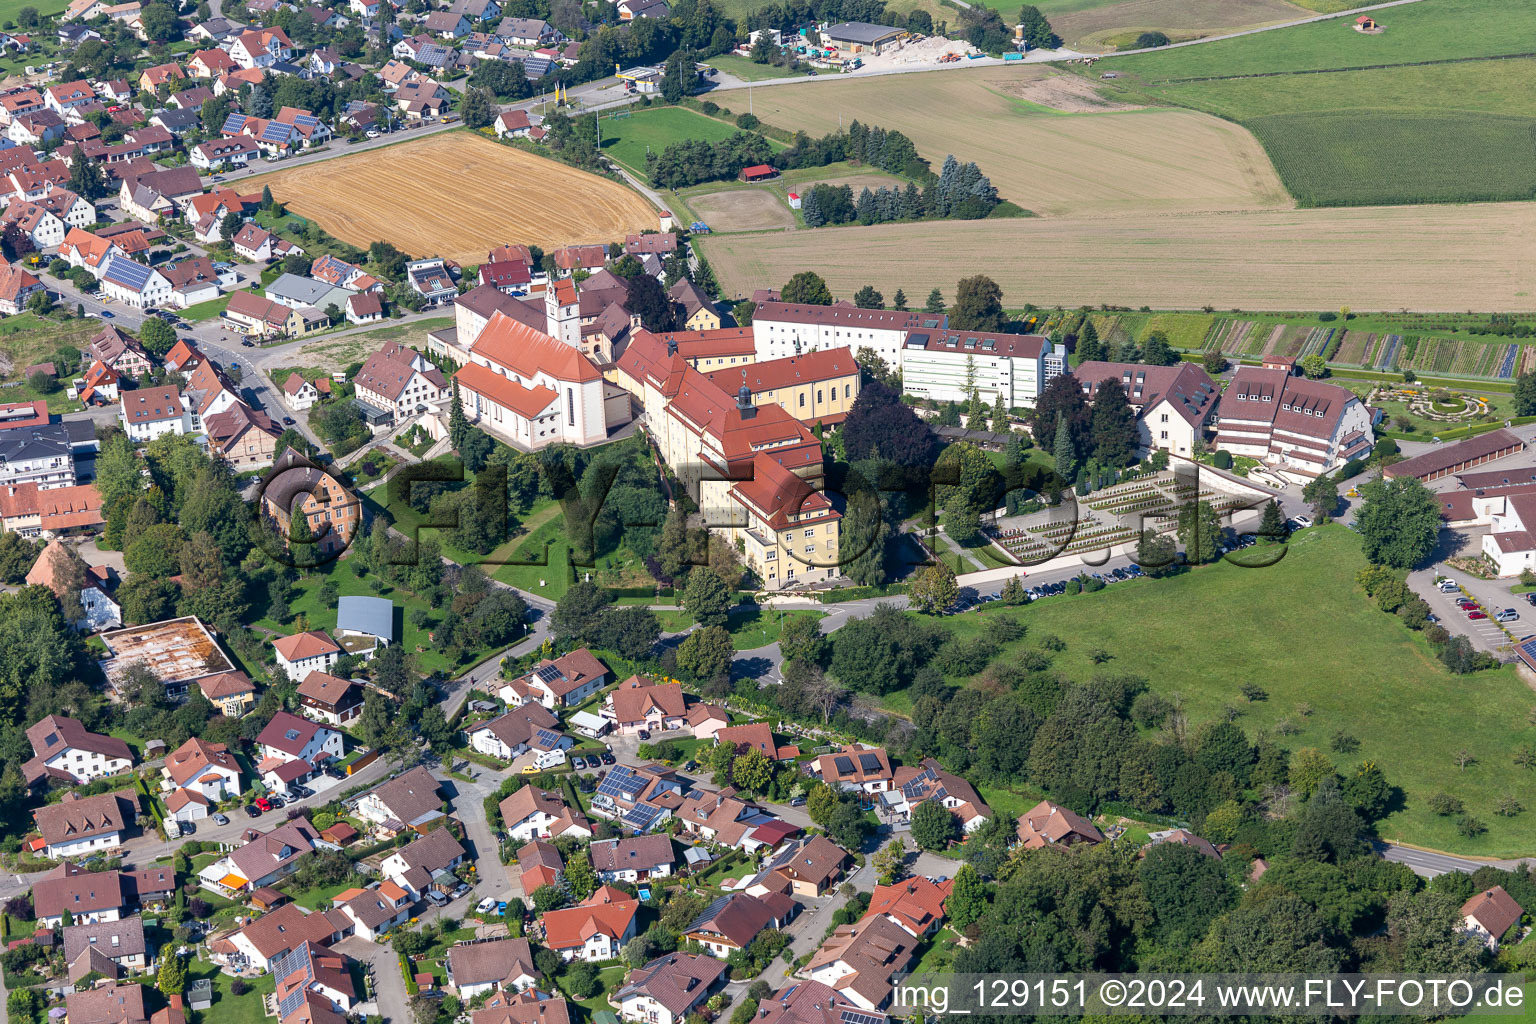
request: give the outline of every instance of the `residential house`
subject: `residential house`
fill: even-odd
[[[192,77],[214,79],[239,67],[229,53],[221,48],[209,48],[195,51],[188,60],[187,71]]]
[[[273,235],[253,222],[245,222],[231,240],[232,247],[239,256],[252,262],[267,262],[273,258]]]
[[[321,670],[307,672],[297,690],[302,712],[306,717],[335,726],[343,726],[360,716],[363,703],[362,686],[354,681],[337,677]]]
[[[497,116],[494,125],[497,135],[503,138],[517,138],[528,137],[534,125],[528,112],[520,108],[503,112]],[[485,267],[481,267],[481,283],[487,283]],[[509,264],[509,268],[519,264]],[[525,266],[522,274],[527,273]]]
[[[205,359],[192,339],[183,338],[178,340],[166,354],[163,361],[164,367],[171,372],[187,374],[196,369]]]
[[[1493,951],[1497,950],[1501,941],[1522,918],[1524,911],[1502,886],[1495,885],[1474,895],[1463,904],[1459,912],[1464,922],[1464,931]]]
[[[631,676],[608,695],[609,704],[604,707],[605,715],[612,718],[619,733],[629,735],[642,731],[668,731],[680,729],[686,721],[686,703],[679,683],[659,685],[638,676]]]
[[[870,1012],[830,987],[818,981],[796,981],[761,1002],[760,1011],[756,1019],[761,1024],[888,1024],[889,1020],[884,1014]]]
[[[233,283],[232,275],[228,272],[222,273],[208,257],[188,257],[162,266],[160,272],[172,286],[170,306],[182,309],[218,298],[227,282]]]
[[[1080,364],[1072,372],[1090,405],[1101,384],[1112,379],[1118,381],[1137,414],[1139,443],[1145,451],[1162,450],[1189,458],[1197,441],[1204,442],[1205,434],[1213,419],[1220,390],[1202,368],[1194,363],[1182,362],[1175,366],[1150,366],[1139,364],[1090,361]]]
[[[345,317],[350,324],[361,324],[382,321],[385,316],[383,298],[377,293],[356,293],[349,297],[344,308]]]
[[[75,464],[75,441],[71,434],[72,427],[68,422],[27,429],[16,429],[0,432],[0,488],[18,487],[33,483],[44,489],[74,487],[77,483]]]
[[[609,769],[602,779],[590,805],[592,813],[616,820],[638,832],[648,832],[681,810],[685,802],[684,792],[685,784],[672,769],[657,765],[644,765],[636,768],[620,764]]]
[[[211,453],[221,458],[239,472],[270,466],[276,453],[277,440],[281,435],[281,429],[265,412],[254,409],[242,402],[236,402],[224,411],[203,417],[203,426],[208,439]]]
[[[654,878],[663,878],[672,876],[675,859],[671,837],[665,834],[650,834],[592,842],[588,851],[593,869],[600,881],[606,883],[621,882],[638,883]]]
[[[79,991],[68,991],[65,996],[66,1019],[74,1024],[147,1024],[149,1016],[144,1007],[144,984],[113,981],[108,984]]]
[[[945,904],[953,885],[952,880],[936,882],[928,878],[914,876],[889,885],[876,885],[863,919],[879,916],[885,917],[919,940],[928,938],[940,928],[945,916]]]
[[[727,727],[717,730],[715,736],[718,744],[734,746],[740,754],[754,749],[774,761],[792,760],[799,755],[799,748],[792,746],[779,747],[774,741],[771,728],[767,722],[759,722]]]
[[[199,874],[200,884],[213,891],[226,894],[245,895],[260,887],[271,885],[297,870],[303,858],[320,848],[327,846],[307,819],[299,816],[263,834],[250,829],[243,844],[228,850],[222,858],[202,868]]]
[[[623,946],[636,934],[636,923],[639,900],[609,885],[601,885],[589,898],[575,907],[547,912],[543,917],[546,934],[544,945],[558,953],[566,963],[576,960],[599,961],[615,959]]]
[[[232,293],[224,315],[226,320],[242,327],[247,333],[258,336],[280,334],[285,330],[291,309],[285,305],[245,291],[237,291]]]
[[[175,62],[146,68],[139,76],[138,85],[142,91],[153,93],[162,86],[166,86],[175,81],[184,81],[187,77],[185,70]]]
[[[72,268],[83,266],[98,278],[105,272],[106,263],[114,256],[123,255],[123,250],[116,242],[80,228],[70,228],[60,246],[58,255],[66,260]]]
[[[242,927],[224,937],[212,939],[208,946],[217,958],[234,966],[247,967],[263,972],[271,972],[280,961],[295,950],[306,944],[324,945],[338,938],[336,923],[323,913],[307,913],[295,903],[287,903],[250,920]]]
[[[533,840],[519,848],[516,855],[521,887],[525,900],[531,902],[532,894],[544,886],[558,886],[564,881],[564,864],[558,849],[551,844],[538,840]]]
[[[173,900],[178,888],[174,866],[165,865],[131,871],[124,874],[125,888],[141,908],[164,906]]]
[[[389,879],[385,879],[366,888],[345,890],[334,899],[336,909],[347,915],[354,924],[355,934],[369,941],[378,942],[385,938],[391,930],[410,921],[413,902],[411,894]]]
[[[272,972],[276,978],[275,999],[281,1012],[284,1007],[293,1008],[283,1015],[283,1024],[299,1024],[300,1018],[307,1024],[320,1024],[352,1009],[358,1000],[352,973],[353,963],[342,954],[314,946],[306,942],[274,964]]]
[[[210,140],[192,147],[189,154],[189,163],[206,173],[220,173],[231,169],[244,167],[261,152],[259,147],[249,136],[240,135]],[[255,227],[250,223],[245,227]]]
[[[241,717],[255,704],[255,685],[244,672],[219,672],[202,678],[197,681],[202,694],[226,717]]]
[[[701,701],[695,703],[688,709],[687,722],[695,738],[710,740],[714,739],[719,731],[730,724],[729,713],[717,705]]]
[[[1212,843],[1186,829],[1178,828],[1148,832],[1148,843],[1140,851],[1143,856],[1153,847],[1167,843],[1187,846],[1199,853],[1214,860],[1221,860],[1221,854]]]
[[[1093,845],[1104,841],[1104,835],[1086,819],[1065,807],[1044,800],[1019,818],[1017,824],[1018,841],[1027,849],[1035,849],[1049,845],[1067,846],[1080,844]]]
[[[498,694],[510,706],[532,701],[551,709],[577,706],[594,694],[608,681],[608,670],[588,648],[580,648],[553,660],[542,660],[526,675],[502,685]]]
[[[872,748],[855,743],[847,744],[836,753],[819,755],[812,763],[814,774],[833,787],[854,792],[875,793],[889,791],[893,785],[894,774],[886,751],[882,748]]]
[[[293,681],[301,681],[314,671],[328,671],[342,654],[342,648],[323,630],[312,630],[306,632],[278,638],[273,641],[278,667]]]
[[[75,535],[104,525],[100,494],[93,485],[42,488],[37,482],[10,485],[0,489],[0,529],[26,537]]]
[[[131,901],[129,892],[125,890],[123,874],[114,870],[92,872],[76,864],[64,863],[48,871],[33,884],[31,892],[34,913],[38,927],[59,928],[66,910],[75,924],[116,921],[122,918]]]
[[[456,989],[461,1000],[469,1001],[485,993],[499,991],[513,993],[528,991],[536,985],[540,978],[528,940],[523,938],[499,938],[486,941],[464,942],[448,947],[446,965],[448,983]]]
[[[760,897],[738,892],[716,898],[683,930],[683,940],[696,943],[714,955],[724,959],[734,951],[747,949],[755,938],[764,930],[784,928],[801,909],[794,900],[780,893],[767,893]]]
[[[831,890],[842,877],[849,855],[825,837],[817,835],[810,838],[788,845],[768,861],[763,871],[748,890],[749,894],[760,895],[766,892],[779,892],[804,897],[819,897]]]
[[[135,819],[138,809],[137,795],[130,788],[82,798],[73,792],[66,792],[61,802],[40,807],[32,813],[42,840],[41,854],[50,859],[82,856],[90,853],[117,848],[122,845],[128,825]]]
[[[22,766],[23,777],[29,785],[44,779],[70,783],[84,783],[130,770],[133,763],[133,755],[126,742],[115,737],[91,732],[75,719],[58,715],[48,715],[25,731],[35,756]]]
[[[536,752],[535,763],[540,768],[566,763],[565,751],[574,745],[572,740],[561,733],[559,720],[542,705],[532,703],[511,708],[501,716],[465,726],[465,734],[471,748],[492,757],[509,762],[532,750]]]
[[[97,95],[93,87],[86,81],[76,81],[69,83],[62,83],[49,86],[44,92],[44,102],[48,108],[61,115],[70,110],[87,105],[97,100]]]
[[[70,389],[71,397],[76,397],[86,406],[97,406],[117,403],[120,397],[121,376],[98,361],[91,363],[83,378],[74,382]]]
[[[240,34],[229,48],[229,55],[241,69],[267,68],[280,61],[287,62],[292,56],[294,46],[280,26],[260,29],[250,29]]]
[[[197,167],[184,166],[123,176],[118,198],[123,211],[152,226],[160,216],[175,217],[195,197],[203,194],[203,187]]]
[[[473,27],[472,21],[463,14],[448,9],[448,11],[435,11],[428,14],[420,21],[423,29],[441,38],[450,39],[457,39],[469,34]]]
[[[352,380],[358,400],[388,413],[397,424],[426,411],[444,398],[448,390],[448,383],[439,370],[414,350],[391,341],[370,356]]]
[[[85,632],[96,632],[122,625],[122,608],[111,595],[111,571],[107,566],[90,567],[71,549],[66,547],[58,537],[53,537],[40,553],[25,578],[26,585],[46,585],[67,608],[71,598],[79,603],[80,615],[69,622],[72,627]]]
[[[282,386],[285,402],[296,411],[303,411],[313,406],[319,397],[318,391],[312,383],[303,379],[297,372],[292,372]]]
[[[195,792],[212,803],[236,797],[241,793],[239,764],[224,744],[210,743],[197,737],[192,737],[166,757],[162,773],[162,788]]]
[[[100,280],[101,286],[110,298],[132,308],[150,308],[170,304],[173,297],[173,286],[162,272],[124,256],[117,256],[109,262]]]
[[[439,257],[409,261],[406,265],[406,276],[414,291],[430,305],[438,305],[452,301],[458,296],[458,290],[445,261]]]
[[[682,307],[683,325],[686,330],[694,331],[720,329],[721,319],[712,301],[696,284],[685,277],[679,279],[667,292],[672,301]]]
[[[88,342],[90,357],[125,377],[135,378],[150,370],[152,365],[148,354],[137,340],[125,334],[116,327],[107,325]]]
[[[465,860],[466,852],[450,831],[445,827],[437,829],[398,848],[382,861],[380,869],[384,875],[418,899],[435,883],[447,876]],[[457,877],[448,879],[453,884],[457,884]]]
[[[273,525],[282,538],[292,537],[291,521],[294,514],[304,515],[309,525],[309,534],[321,554],[330,554],[344,549],[358,529],[362,519],[360,502],[341,481],[318,467],[290,447],[275,461],[273,482],[262,491],[262,513]],[[329,664],[315,664],[307,667],[329,669],[334,660]]]
[[[96,922],[76,924],[62,929],[62,946],[68,975],[72,981],[78,981],[93,973],[115,980],[129,973],[139,973],[148,969],[149,959],[142,918],[135,916],[110,922]]]
[[[654,960],[630,972],[625,983],[614,996],[624,1020],[646,1024],[681,1024],[686,1016],[697,1011],[710,996],[725,985],[727,965],[711,956],[674,952]]]
[[[851,925],[838,926],[814,954],[805,971],[810,979],[826,984],[864,1010],[879,1010],[889,1005],[894,989],[894,976],[908,971],[916,957],[918,941],[903,928],[884,916],[871,916]]]
[[[579,810],[567,806],[559,794],[525,785],[501,801],[499,808],[503,822],[503,827],[512,840],[525,842],[537,838],[551,839],[566,835],[578,838],[590,838],[593,832],[590,823]]]
[[[257,742],[264,760],[283,762],[302,761],[311,766],[317,766],[326,759],[340,760],[343,754],[343,741],[340,732],[286,711],[278,711],[257,737]]]
[[[545,20],[533,18],[505,17],[497,24],[496,34],[501,40],[509,45],[531,49],[549,45],[563,38],[562,34]]]
[[[439,783],[425,767],[417,766],[379,785],[358,798],[355,809],[358,816],[388,832],[399,834],[410,828],[424,835],[433,823],[439,822],[445,817]]]
[[[964,832],[969,833],[980,827],[991,816],[991,810],[968,781],[943,769],[934,759],[928,757],[918,766],[904,766],[896,770],[893,780],[894,788],[881,799],[898,813],[910,815],[918,804],[931,800],[937,800],[953,814]]]

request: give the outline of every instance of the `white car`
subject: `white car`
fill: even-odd
[[[481,901],[476,907],[476,912],[482,914],[489,913],[497,907],[498,902],[495,898],[487,897]]]
[[[368,130],[366,133],[366,137],[370,139],[376,139],[380,137],[380,133],[376,130]]]

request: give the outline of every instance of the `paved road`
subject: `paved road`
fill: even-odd
[[[1479,860],[1454,856],[1442,853],[1378,841],[1374,845],[1376,850],[1385,860],[1407,865],[1419,876],[1430,878],[1453,871],[1471,873],[1483,867],[1491,866],[1506,870],[1514,870],[1519,864],[1536,865],[1536,858],[1493,860]]]

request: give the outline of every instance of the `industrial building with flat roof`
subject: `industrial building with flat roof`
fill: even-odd
[[[207,628],[194,615],[106,632],[100,635],[111,656],[98,663],[114,690],[120,689],[122,677],[129,667],[136,663],[143,663],[164,685],[167,697],[178,700],[185,695],[190,684],[199,678],[234,671],[234,667]]]

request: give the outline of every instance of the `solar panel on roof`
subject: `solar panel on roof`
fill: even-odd
[[[625,824],[640,831],[648,831],[661,816],[661,810],[646,804],[639,804],[629,811],[622,820]]]
[[[114,259],[109,263],[107,274],[115,281],[135,290],[142,290],[147,283],[152,272],[150,268],[126,258],[119,257]]]
[[[309,944],[306,940],[300,944],[298,948],[279,960],[274,969],[274,976],[279,979],[285,979],[296,972],[302,971],[304,975],[303,981],[281,1000],[279,1006],[279,1017],[286,1017],[303,1004],[305,992],[313,981],[312,962],[309,955]]]
[[[307,127],[315,127],[320,125],[320,119],[311,115],[305,115],[301,114],[294,116],[293,123],[298,126]]]
[[[834,758],[834,765],[839,775],[848,775],[854,773],[854,765],[852,759],[846,756],[839,755]]]
[[[545,746],[552,749],[558,746],[560,741],[559,735],[546,729],[540,729],[536,731],[536,736],[539,742]]]
[[[843,1010],[840,1017],[845,1024],[886,1024],[886,1018],[882,1016],[857,1012],[850,1010]]]
[[[871,753],[860,753],[858,757],[860,765],[865,773],[876,772],[881,770],[880,762],[878,757]]]
[[[558,668],[553,665],[549,665],[538,669],[534,672],[534,677],[540,681],[546,683],[551,683],[563,677],[563,673]]]
[[[645,787],[645,780],[641,778],[631,769],[626,766],[616,766],[606,776],[597,790],[598,794],[614,797],[620,796],[631,799]]]
[[[226,119],[223,126],[222,131],[229,132],[238,132],[243,126],[246,120],[246,116],[239,113],[230,113]]]

